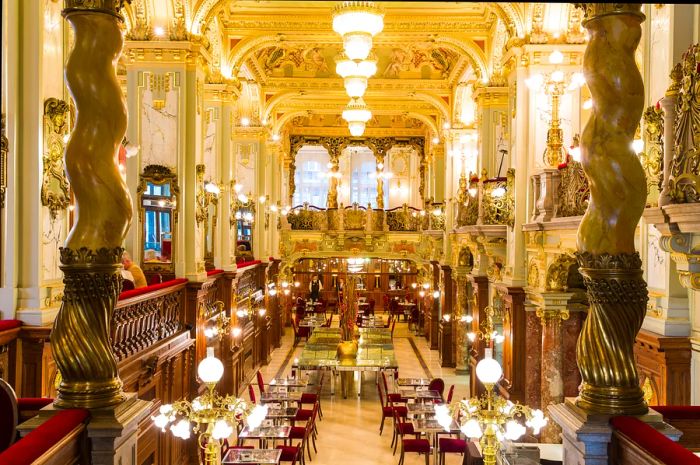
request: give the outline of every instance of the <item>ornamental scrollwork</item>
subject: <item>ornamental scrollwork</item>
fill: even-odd
[[[547,270],[545,286],[547,290],[554,291],[566,291],[568,287],[568,280],[571,267],[576,263],[576,259],[574,257],[567,255],[559,255]]]
[[[68,134],[70,112],[68,103],[62,100],[54,98],[49,98],[44,103],[44,147],[41,197],[42,205],[48,207],[52,219],[56,219],[57,213],[68,208],[70,201],[69,186],[64,167],[63,154],[65,147],[64,137]]]
[[[345,230],[365,230],[367,216],[364,207],[359,207],[356,203],[351,207],[347,207],[343,213],[343,224]]]
[[[643,118],[645,125],[644,131],[646,140],[645,151],[640,154],[640,159],[646,175],[648,192],[652,192],[655,190],[661,191],[662,178],[661,174],[663,165],[663,137],[664,127],[663,112],[658,106],[652,105],[647,108],[643,114]]]
[[[483,193],[482,197],[483,215],[483,224],[494,225],[503,225],[514,226],[514,178],[515,172],[514,168],[509,168],[505,179],[501,178],[497,178],[483,182]]]
[[[700,44],[695,44],[684,53],[681,65],[682,72],[676,105],[676,117],[674,125],[674,151],[669,184],[672,199],[674,203],[690,203],[700,202],[700,193],[697,188],[700,183],[700,72],[697,68],[700,64]]]
[[[389,231],[418,231],[421,220],[421,216],[419,215],[417,210],[410,207],[406,204],[401,207],[386,211],[386,218],[387,226]]]
[[[563,217],[579,216],[584,214],[588,206],[590,195],[590,190],[586,176],[581,163],[575,160],[569,155],[567,155],[567,162],[559,167],[560,181],[557,194],[557,211],[556,216]]]

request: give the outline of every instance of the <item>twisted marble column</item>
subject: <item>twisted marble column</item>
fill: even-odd
[[[577,360],[582,376],[582,385],[577,405],[588,412],[608,414],[644,414],[647,410],[638,380],[633,351],[635,339],[644,318],[648,298],[646,284],[642,276],[641,261],[634,247],[635,230],[644,209],[646,200],[646,183],[643,169],[631,146],[632,141],[643,110],[644,92],[642,78],[635,62],[634,54],[641,37],[641,23],[645,19],[640,4],[616,4],[589,3],[581,4],[585,9],[584,25],[591,36],[584,57],[584,74],[593,98],[592,115],[582,135],[582,164],[588,178],[591,192],[590,203],[579,227],[577,256],[587,289],[591,307],[578,341]]]
[[[105,0],[86,2],[82,0],[67,0],[63,14],[75,32],[75,43],[66,66],[66,80],[76,107],[76,123],[65,152],[65,166],[75,197],[75,223],[61,251],[61,260],[65,286],[64,298],[51,335],[52,352],[61,376],[55,406],[92,408],[107,407],[121,402],[124,398],[115,359],[112,353],[110,339],[110,326],[115,303],[121,289],[121,245],[131,222],[131,199],[115,162],[115,155],[126,131],[127,113],[122,93],[116,75],[116,62],[121,53],[123,41],[119,23],[120,2]]]

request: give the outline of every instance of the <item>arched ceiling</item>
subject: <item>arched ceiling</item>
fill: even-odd
[[[332,29],[332,9],[340,2],[332,1],[187,0],[132,0],[127,23],[136,24],[139,18],[133,15],[140,9],[146,17],[156,19],[158,10],[183,17],[191,34],[204,36],[218,49],[212,52],[224,76],[255,81],[260,89],[260,119],[270,121],[277,132],[299,127],[297,123],[315,125],[325,121],[333,128],[348,100],[341,78],[336,75],[334,58],[342,49],[342,40]],[[385,9],[384,30],[375,37],[373,50],[378,60],[378,72],[370,81],[364,99],[376,116],[368,126],[370,132],[373,127],[436,134],[443,123],[451,119],[455,87],[466,74],[488,83],[494,69],[492,48],[494,41],[501,49],[513,38],[522,38],[526,32],[524,17],[526,10],[524,4],[475,2],[377,2]],[[494,40],[494,30],[508,35]]]

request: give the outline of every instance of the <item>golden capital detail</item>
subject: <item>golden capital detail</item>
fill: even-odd
[[[641,11],[642,3],[575,3],[574,5],[584,11],[584,17],[582,23],[585,27],[588,22],[605,16],[625,14],[637,16],[640,21],[644,21],[645,16]]]
[[[669,252],[676,263],[680,283],[684,288],[695,290],[700,290],[700,248],[693,246],[693,241],[692,234],[686,233],[677,233],[670,236],[663,235],[659,240],[659,245],[662,250]]]
[[[110,14],[122,19],[121,11],[126,3],[131,3],[131,0],[65,0],[63,14],[65,15],[76,12],[90,12]]]
[[[536,315],[541,319],[541,324],[545,325],[549,323],[559,323],[563,321],[568,320],[570,316],[568,309],[554,309],[543,307],[538,307],[536,311]]]

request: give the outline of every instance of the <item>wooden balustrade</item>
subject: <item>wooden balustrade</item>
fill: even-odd
[[[140,399],[153,401],[152,412],[139,425],[137,463],[176,464],[197,462],[195,443],[161,434],[150,418],[162,404],[194,397],[199,389],[196,373],[197,362],[205,355],[207,345],[214,345],[225,366],[224,378],[218,388],[223,394],[239,394],[251,379],[260,364],[266,363],[276,339],[273,333],[274,322],[279,320],[279,311],[272,306],[264,316],[256,316],[245,323],[243,337],[235,342],[229,335],[208,342],[203,331],[207,323],[218,316],[219,301],[224,303],[222,312],[232,317],[248,291],[264,288],[266,264],[256,262],[235,272],[212,273],[205,282],[193,283],[183,279],[123,293],[115,308],[111,330],[113,349],[118,362],[119,374],[126,392],[135,392]],[[57,371],[51,353],[50,338],[51,328],[22,326],[4,330],[0,326],[0,370],[21,397],[54,397]],[[278,264],[273,264],[271,273],[275,274]]]

